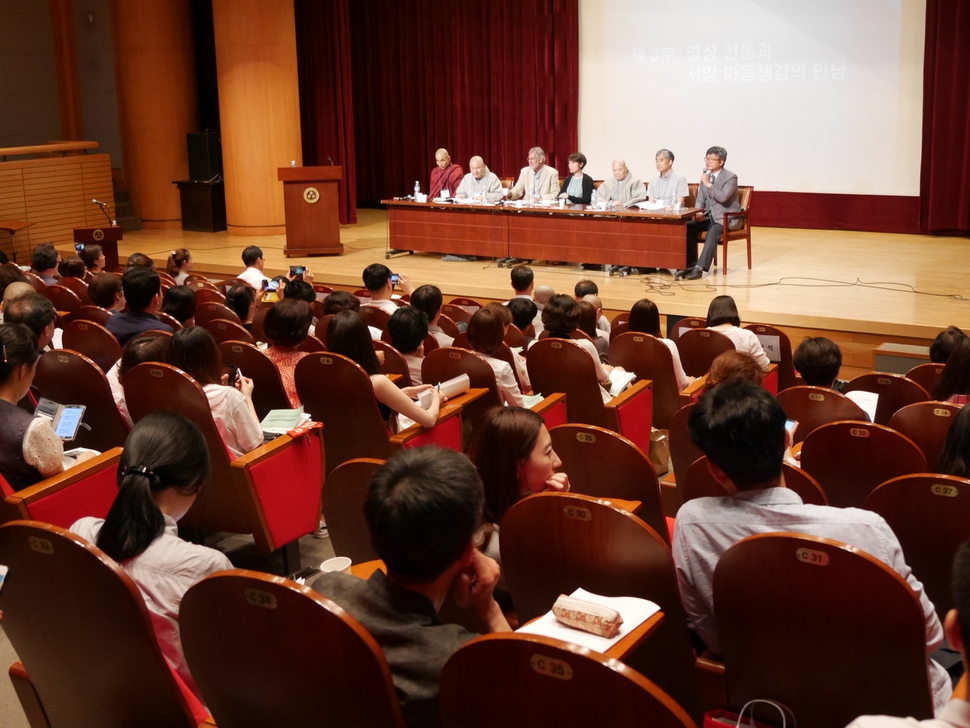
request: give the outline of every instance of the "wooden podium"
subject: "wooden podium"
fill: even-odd
[[[119,268],[118,249],[118,243],[122,238],[122,228],[116,225],[99,227],[74,229],[73,236],[76,243],[101,245],[105,260],[105,271],[112,272]]]
[[[340,239],[338,201],[338,183],[342,176],[342,169],[338,166],[318,166],[314,167],[284,167],[278,169],[278,179],[283,182],[286,232],[284,255],[288,257],[323,254],[328,255],[339,255],[344,252]]]

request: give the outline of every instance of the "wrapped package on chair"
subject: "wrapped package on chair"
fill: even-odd
[[[594,603],[578,599],[565,595],[560,595],[553,606],[552,611],[557,620],[565,625],[610,639],[614,637],[623,623],[623,619],[617,611]]]

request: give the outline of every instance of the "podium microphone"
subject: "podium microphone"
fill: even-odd
[[[110,226],[114,226],[114,222],[110,217],[106,209],[107,204],[96,199],[92,199],[91,202],[99,206],[106,217],[108,221]]]

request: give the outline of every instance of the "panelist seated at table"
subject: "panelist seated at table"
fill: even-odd
[[[512,188],[510,194],[511,199],[516,200],[525,196],[527,201],[532,202],[542,200],[555,200],[559,193],[559,175],[557,170],[547,165],[545,152],[539,147],[534,147],[529,150],[527,159],[528,165],[521,170],[518,180]]]
[[[470,172],[465,175],[457,189],[455,197],[459,199],[470,199],[478,201],[493,203],[502,198],[502,188],[501,183],[497,176],[489,170],[480,156],[473,156],[469,163]]]
[[[613,161],[612,168],[613,179],[605,179],[595,193],[594,202],[605,202],[607,206],[624,207],[633,203],[646,200],[646,189],[641,180],[629,171],[625,160],[618,158]]]
[[[568,156],[568,169],[571,175],[564,180],[560,188],[559,200],[565,199],[570,203],[589,205],[592,199],[594,183],[592,178],[583,171],[587,163],[587,158],[581,153],[573,153]]]
[[[463,170],[460,165],[453,164],[449,153],[446,149],[442,148],[436,151],[435,156],[436,167],[431,170],[430,177],[429,199],[453,196],[461,182],[463,174]]]
[[[647,191],[650,202],[662,201],[666,205],[671,205],[675,203],[685,204],[688,193],[688,185],[686,177],[678,174],[673,170],[674,155],[670,150],[662,149],[656,153],[655,159],[658,175],[650,180]]]

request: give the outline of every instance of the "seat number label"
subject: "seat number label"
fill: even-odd
[[[796,558],[803,563],[820,566],[827,566],[830,561],[829,555],[821,551],[804,548],[800,548],[796,550]]]
[[[851,437],[868,438],[870,435],[868,429],[855,427],[856,428],[850,428],[849,433]]]
[[[536,654],[531,657],[530,663],[533,669],[538,673],[563,680],[570,680],[573,676],[573,672],[569,664],[563,661]]]
[[[580,507],[566,506],[563,510],[565,516],[577,520],[588,521],[592,520],[592,514],[588,509]]]
[[[931,492],[935,495],[949,497],[958,497],[958,489],[953,486],[938,484],[931,485]]]
[[[594,434],[585,432],[577,432],[576,437],[577,441],[587,443],[596,443],[596,438]]]
[[[34,536],[28,537],[28,544],[31,549],[40,553],[48,555],[53,554],[54,550],[52,542],[50,540]]]
[[[264,591],[251,588],[246,588],[244,591],[245,598],[249,604],[260,607],[270,609],[275,609],[277,605],[276,597],[271,593]]]

